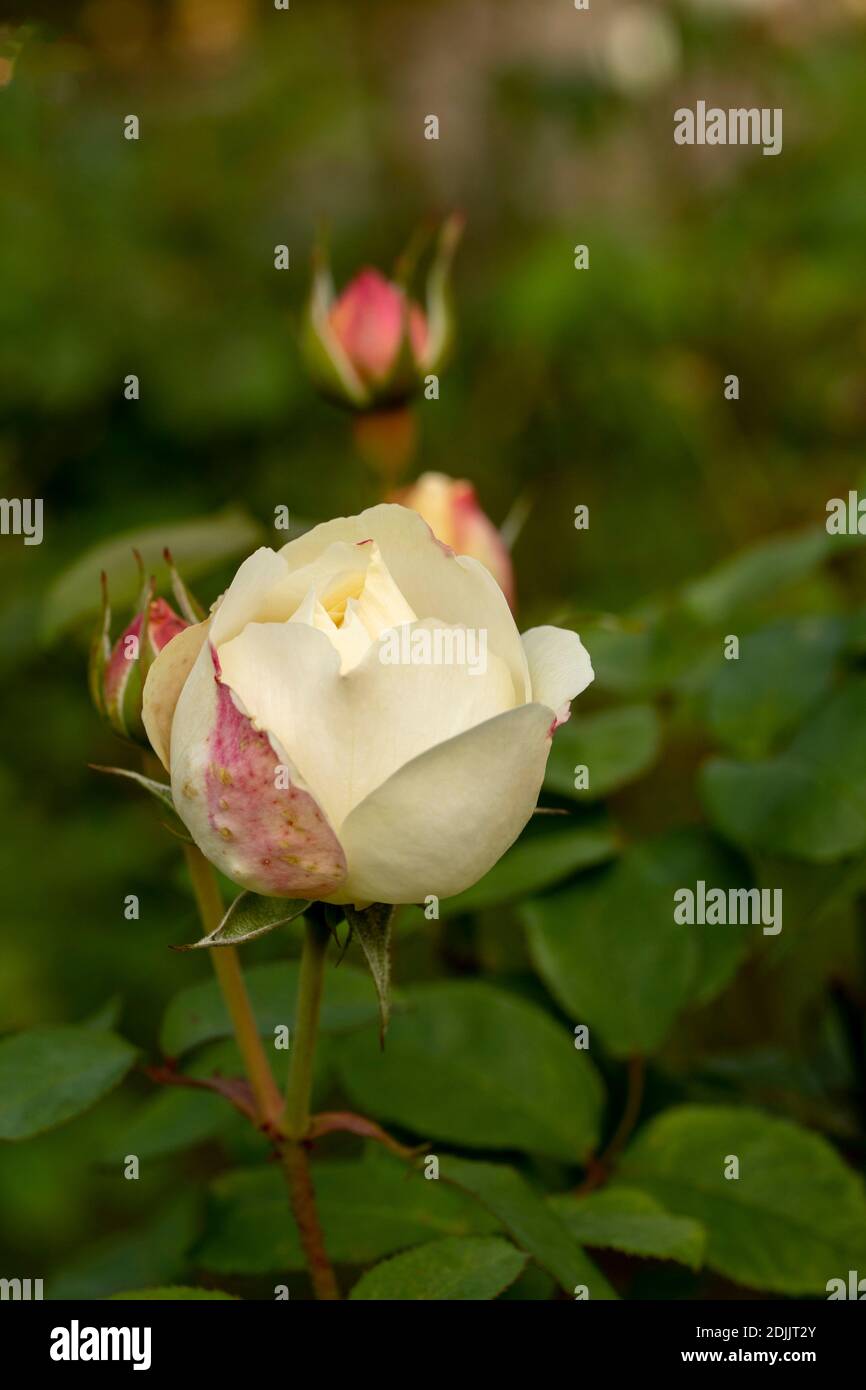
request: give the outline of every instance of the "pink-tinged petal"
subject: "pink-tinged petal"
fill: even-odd
[[[472,557],[484,564],[500,585],[511,607],[515,606],[515,589],[513,568],[510,555],[496,527],[480,506],[473,485],[466,480],[454,479],[442,473],[428,472],[397,494],[395,500],[417,512],[430,526],[438,540],[458,554]]]
[[[452,543],[457,553],[471,556],[483,563],[500,585],[512,609],[515,605],[515,587],[513,567],[510,554],[497,528],[479,505],[474,487],[469,482],[457,481],[454,488],[453,501],[456,543]]]
[[[342,672],[339,654],[325,634],[303,624],[250,624],[240,636],[219,650],[225,679],[259,728],[267,730],[276,746],[283,750],[343,841],[342,825],[353,808],[389,776],[424,751],[494,717],[514,705],[513,683],[505,663],[490,652],[462,652],[458,641],[466,636],[429,619],[395,628],[393,644],[372,643],[358,663]],[[412,640],[431,645],[436,637],[453,642],[449,659],[427,665],[406,660]]]
[[[130,623],[115,643],[104,673],[103,685],[106,708],[110,711],[121,711],[125,688],[139,658],[139,642],[143,617],[139,613]]]
[[[397,356],[403,334],[406,303],[403,291],[372,268],[365,268],[353,279],[331,309],[328,320],[330,328],[355,370],[366,380],[381,381],[387,376]],[[408,312],[410,341],[417,358],[423,354],[427,338],[426,318],[419,306],[410,303]]]
[[[523,634],[522,641],[527,658],[532,686],[532,699],[546,706],[554,714],[550,734],[570,717],[570,702],[592,682],[594,674],[589,655],[575,632],[549,626],[532,629]]]
[[[149,638],[155,652],[159,653],[174,637],[190,625],[173,610],[169,604],[162,598],[158,598],[150,604],[148,630]]]
[[[142,616],[140,612],[132,620],[114,645],[104,671],[103,688],[105,706],[117,726],[129,735],[139,725],[142,629]],[[146,639],[145,665],[189,625],[161,597],[149,603]],[[129,684],[134,676],[138,681],[138,688]]]
[[[171,754],[172,785],[176,809],[205,855],[233,881],[253,891],[270,896],[320,898],[333,891],[346,877],[346,860],[341,845],[313,796],[302,786],[292,765],[276,752],[267,735],[255,728],[220,678],[217,657],[208,643],[203,647],[178,701],[172,731]]]

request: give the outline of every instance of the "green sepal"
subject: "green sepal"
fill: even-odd
[[[133,549],[140,576],[140,591],[134,617],[140,619],[137,637],[139,655],[134,659],[126,659],[126,672],[119,690],[119,697],[108,706],[108,715],[115,730],[132,742],[149,746],[141,717],[144,682],[154,654],[150,652],[149,631],[149,618],[150,606],[155,593],[155,579],[146,575],[140,551]],[[127,640],[123,634],[119,641]]]
[[[337,403],[357,409],[366,408],[371,402],[370,392],[356,371],[330,326],[329,317],[334,301],[334,288],[325,246],[318,245],[313,252],[313,270],[310,294],[303,315],[300,348],[308,371],[314,383],[322,393]]]
[[[171,551],[166,547],[163,552],[163,557],[169,570],[172,589],[177,604],[182,616],[191,624],[196,624],[204,620],[207,615],[205,609],[191,593],[182,579],[175,565]]]
[[[463,233],[465,220],[462,214],[455,213],[447,219],[441,227],[433,260],[428,274],[426,290],[426,308],[428,337],[423,366],[424,373],[438,373],[447,362],[454,347],[456,318],[451,277],[453,260]]]
[[[175,951],[183,952],[203,948],[239,945],[258,938],[290,922],[310,908],[309,900],[283,899],[263,896],[244,890],[232,903],[219,925],[214,931],[194,942],[172,947]]]
[[[175,809],[171,788],[167,783],[163,783],[145,776],[132,769],[105,766],[90,764],[91,769],[100,772],[129,779],[141,786],[165,806],[175,813]]]
[[[346,906],[344,910],[350,929],[357,935],[373,978],[379,1001],[380,1025],[380,1043],[383,1048],[390,1015],[390,949],[391,931],[395,908],[392,904],[374,903],[364,909]]]
[[[101,587],[102,605],[99,625],[95,631],[91,641],[88,668],[88,680],[91,697],[100,717],[107,718],[107,713],[104,695],[104,675],[111,653],[110,631],[111,619],[111,611],[108,593],[107,573],[103,570],[101,574]]]

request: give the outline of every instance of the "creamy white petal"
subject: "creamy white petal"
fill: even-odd
[[[237,635],[251,620],[272,621],[291,617],[291,611],[275,611],[272,596],[287,575],[286,561],[277,553],[266,547],[261,547],[242,563],[212,617],[211,640],[215,647]]]
[[[589,655],[575,632],[549,626],[543,626],[526,631],[522,639],[528,662],[532,689],[532,699],[545,705],[555,713],[557,726],[569,718],[570,702],[592,682],[594,675]]]
[[[335,540],[361,543],[371,538],[376,541],[389,572],[408,604],[419,618],[434,617],[447,624],[487,630],[489,649],[507,663],[513,677],[517,702],[531,698],[527,662],[508,603],[496,581],[480,562],[454,553],[436,539],[426,522],[415,512],[396,504],[380,504],[355,517],[335,519],[288,543],[280,553],[292,571],[313,563]]]
[[[170,769],[170,745],[171,729],[176,705],[184,684],[207,636],[210,623],[210,619],[181,630],[160,652],[149,669],[143,693],[142,718],[150,743],[165,768]]]
[[[373,643],[359,664],[341,675],[339,655],[324,633],[302,624],[252,624],[219,651],[223,677],[259,727],[277,739],[337,831],[350,811],[401,766],[428,749],[513,707],[514,697],[510,674],[501,659],[487,651],[486,670],[481,670],[480,653],[462,649],[467,633],[457,634],[430,620],[396,629],[409,645],[398,656],[431,655],[435,664],[417,664],[413,660],[390,663],[391,647]],[[435,662],[437,641],[445,661]]]
[[[348,879],[329,896],[333,902],[362,902],[423,903],[428,894],[446,898],[463,891],[482,877],[511,845],[533,813],[543,778],[549,749],[550,711],[544,705],[530,704],[511,710],[422,754],[398,770],[349,814],[339,834],[348,862]]]

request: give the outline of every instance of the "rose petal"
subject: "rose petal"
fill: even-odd
[[[266,730],[286,753],[338,832],[348,812],[400,767],[428,749],[509,709],[514,703],[512,682],[504,663],[487,652],[486,670],[473,674],[471,664],[388,664],[380,658],[390,652],[374,643],[357,665],[341,674],[339,655],[324,633],[300,624],[252,624],[220,651],[223,679],[234,690],[259,729]],[[424,642],[445,641],[443,625],[429,620],[400,628],[406,642]],[[446,640],[461,643],[466,636],[453,634]]]
[[[463,891],[482,877],[511,845],[532,814],[543,778],[549,749],[550,710],[533,703],[509,711],[426,752],[398,770],[349,814],[340,831],[349,866],[349,877],[330,898],[335,902],[423,903],[427,896],[449,897]]]
[[[207,635],[210,619],[184,628],[161,650],[151,666],[146,679],[143,695],[142,718],[147,735],[154,750],[165,768],[169,770],[171,731],[176,705],[184,684],[196,660]]]
[[[570,714],[570,702],[592,682],[594,674],[589,655],[576,633],[551,626],[543,626],[526,631],[522,639],[529,666],[533,700],[541,702],[554,712],[555,720],[554,728],[567,721]]]
[[[342,847],[319,805],[302,783],[285,753],[254,727],[245,712],[239,708],[228,687],[218,679],[217,660],[209,643],[203,647],[179,698],[172,729],[171,748],[172,787],[176,809],[205,856],[235,882],[255,892],[273,896],[322,898],[346,877],[346,862]]]
[[[330,545],[337,541],[357,543],[374,538],[390,573],[412,610],[421,618],[433,617],[448,625],[487,630],[489,651],[505,661],[512,674],[517,702],[532,698],[527,661],[506,597],[487,569],[473,558],[453,554],[437,540],[419,514],[396,504],[381,504],[356,516],[329,521],[284,546],[280,553],[292,572],[316,561]]]

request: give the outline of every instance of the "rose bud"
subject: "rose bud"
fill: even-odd
[[[327,260],[321,247],[315,252],[313,281],[302,333],[302,352],[311,377],[318,388],[331,399],[360,411],[404,404],[423,384],[426,376],[443,368],[453,342],[453,314],[450,289],[450,267],[462,230],[462,218],[452,217],[442,226],[428,275],[424,308],[409,296],[410,257],[406,257],[393,282],[373,268],[362,269],[337,299]]]
[[[102,573],[102,612],[100,626],[91,645],[89,680],[92,698],[100,715],[124,738],[147,747],[148,741],[142,720],[143,688],[149,668],[159,653],[181,632],[203,615],[184,587],[173,565],[170,555],[166,552],[176,596],[187,618],[180,616],[164,598],[155,596],[155,578],[143,579],[137,612],[112,647],[110,637],[111,615],[106,574]],[[142,566],[141,557],[135,552],[140,571]]]
[[[569,717],[570,701],[594,679],[589,657],[575,633],[551,627],[534,628],[521,638],[501,588],[481,563],[444,547],[419,515],[399,505],[382,504],[361,514],[319,525],[277,552],[262,547],[246,560],[207,621],[181,632],[156,659],[146,680],[143,717],[152,746],[170,773],[175,808],[203,853],[235,883],[264,895],[321,899],[335,904],[408,903],[457,894],[482,877],[511,845],[533,813],[555,728]]]
[[[395,495],[394,500],[419,513],[429,525],[438,539],[460,555],[469,555],[484,564],[498,582],[513,609],[515,601],[514,575],[510,554],[497,528],[479,505],[474,487],[468,480],[456,480],[438,472],[428,472]]]

